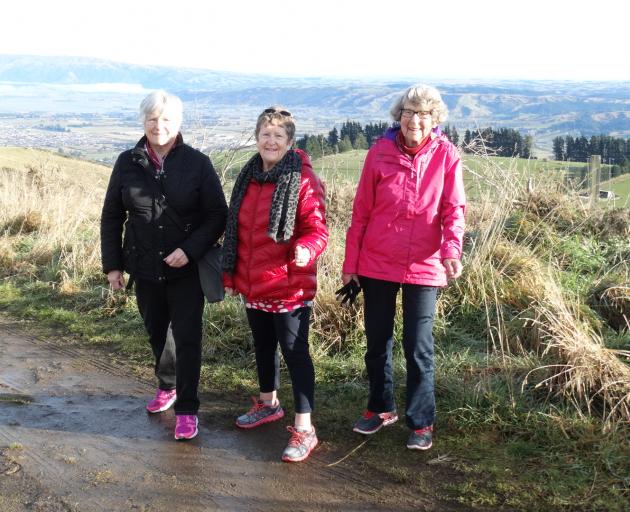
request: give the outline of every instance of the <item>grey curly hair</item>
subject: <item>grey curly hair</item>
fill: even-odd
[[[418,84],[407,89],[399,96],[393,104],[390,110],[390,114],[395,122],[400,122],[401,116],[401,111],[404,107],[406,103],[410,103],[419,110],[431,111],[433,122],[436,124],[440,124],[446,121],[448,114],[448,109],[445,103],[444,103],[438,90],[434,87],[422,84]]]

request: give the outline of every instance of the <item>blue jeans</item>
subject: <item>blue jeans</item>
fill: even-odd
[[[396,297],[402,285],[403,323],[402,343],[406,360],[406,423],[410,429],[419,429],[433,424],[435,419],[434,368],[434,342],[432,333],[437,294],[437,288],[419,285],[403,284],[359,276],[364,295],[365,313],[364,319],[367,342],[365,361],[370,385],[368,406],[368,410],[376,413],[394,411],[396,407],[394,396],[392,357],[394,322],[396,311]]]

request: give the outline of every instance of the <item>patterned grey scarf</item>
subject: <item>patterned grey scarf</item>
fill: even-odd
[[[257,153],[247,162],[237,177],[231,196],[224,239],[223,256],[223,269],[229,274],[233,273],[236,262],[238,239],[238,216],[241,204],[251,180],[261,183],[276,183],[271,202],[268,235],[274,242],[287,243],[293,234],[294,229],[301,176],[302,162],[300,157],[294,150],[289,150],[279,162],[271,169],[265,172],[262,168],[262,157]]]

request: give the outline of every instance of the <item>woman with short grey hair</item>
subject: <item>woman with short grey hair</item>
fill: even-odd
[[[342,271],[344,289],[364,292],[365,315],[364,319],[367,344],[365,360],[369,383],[369,397],[366,409],[355,423],[353,431],[363,434],[372,434],[398,420],[394,395],[392,354],[397,295],[402,288],[402,343],[406,360],[406,422],[411,431],[407,443],[408,449],[425,450],[431,448],[435,416],[433,322],[438,289],[462,274],[461,264],[465,203],[461,161],[458,151],[440,130],[439,123],[446,121],[447,109],[437,89],[424,85],[407,88],[392,105],[391,114],[395,123],[368,152],[354,200],[351,225],[347,232],[345,258]]]
[[[179,97],[168,93],[165,91],[159,90],[152,92],[143,99],[140,105],[140,119],[143,125],[153,113],[162,113],[166,111],[168,120],[172,125],[174,131],[179,131],[183,118],[183,104]]]
[[[224,233],[227,207],[221,184],[208,156],[185,144],[181,132],[183,107],[180,98],[164,91],[156,91],[149,94],[140,104],[140,118],[144,128],[144,135],[134,148],[121,153],[114,166],[104,201],[101,222],[102,265],[112,291],[126,287],[123,272],[130,274],[128,288],[134,283],[138,308],[144,322],[155,358],[155,373],[158,380],[158,389],[154,398],[145,406],[149,413],[163,412],[174,405],[176,417],[175,439],[191,439],[198,434],[198,389],[201,361],[202,317],[204,302],[196,263]],[[175,355],[167,342],[167,333],[172,332]]]

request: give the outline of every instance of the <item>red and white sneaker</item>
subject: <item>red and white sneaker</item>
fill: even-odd
[[[372,412],[368,410],[365,410],[359,419],[355,423],[353,427],[353,431],[359,433],[368,435],[376,433],[379,430],[384,426],[390,425],[396,422],[398,418],[396,411],[377,413]]]
[[[248,429],[256,427],[263,424],[279,420],[284,416],[284,412],[278,401],[278,404],[274,406],[267,405],[262,401],[252,397],[254,404],[247,413],[240,416],[236,419],[236,424],[239,428]]]
[[[316,446],[318,442],[314,427],[311,427],[311,431],[302,431],[288,425],[287,429],[291,434],[289,442],[282,455],[282,460],[286,462],[299,462],[305,460]]]
[[[431,448],[432,444],[433,430],[433,426],[427,426],[416,430],[412,430],[408,439],[407,444],[407,448],[411,449],[420,450],[427,450]]]

